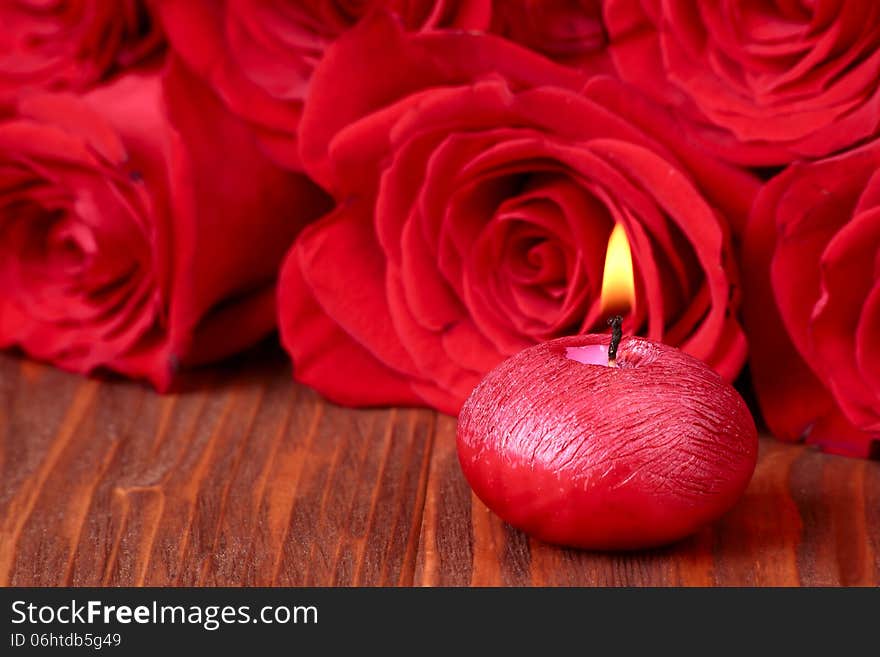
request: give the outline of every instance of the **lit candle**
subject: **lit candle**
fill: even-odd
[[[609,239],[602,290],[602,310],[612,314],[612,334],[595,334],[562,338],[526,349],[491,371],[466,402],[459,417],[458,452],[463,471],[476,494],[505,521],[546,542],[591,549],[637,549],[665,544],[685,537],[725,513],[744,492],[756,465],[757,437],[753,419],[739,394],[704,363],[674,348],[642,338],[621,336],[622,315],[635,304],[633,268],[626,233],[618,224]]]

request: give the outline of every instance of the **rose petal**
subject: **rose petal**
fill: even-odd
[[[330,205],[323,193],[302,175],[280,170],[263,155],[251,132],[243,122],[227,112],[199,79],[193,76],[178,60],[171,58],[165,80],[166,100],[171,121],[178,131],[172,142],[171,184],[175,190],[175,260],[172,268],[175,278],[169,329],[171,335],[186,335],[193,331],[202,317],[218,304],[239,296],[260,295],[275,280],[277,268],[293,239],[303,226],[326,211]],[[223,143],[225,150],[235,154],[235,166],[231,167],[216,155],[216,143]],[[264,324],[264,334],[273,328],[272,321]]]
[[[777,299],[769,283],[770,265],[776,244],[776,214],[780,197],[785,193],[785,181],[780,177],[764,189],[759,196],[745,233],[742,270],[744,289],[743,313],[749,342],[751,375],[762,414],[773,435],[786,440],[797,440],[806,435],[816,419],[830,414],[833,407],[831,396],[800,355],[791,340],[777,308]]]
[[[282,340],[294,363],[294,374],[297,380],[318,390],[326,397],[337,403],[355,406],[384,405],[421,405],[424,401],[413,390],[403,375],[384,364],[340,327],[320,306],[302,274],[298,251],[292,251],[283,268],[279,284],[281,302],[280,323]]]
[[[843,411],[852,423],[864,429],[880,431],[880,395],[870,389],[861,375],[857,357],[855,339],[858,332],[865,301],[876,283],[875,274],[877,255],[880,251],[880,207],[855,217],[835,234],[823,252],[819,263],[821,271],[822,295],[810,319],[810,346],[816,364],[822,366],[835,398]]]
[[[409,36],[387,15],[379,13],[366,19],[328,48],[311,81],[311,97],[305,108],[300,129],[302,134],[301,153],[305,164],[311,175],[323,185],[333,188],[334,178],[327,157],[327,149],[336,133],[368,114],[420,90],[470,82],[488,74],[501,76],[515,86],[527,84],[554,84],[577,89],[584,79],[580,73],[555,64],[516,45],[490,35],[476,35],[463,32],[440,32]],[[346,101],[338,103],[338,94],[344,88]],[[363,52],[370,52],[369,59],[362,56]],[[400,61],[407,61],[407,66],[399,66]],[[383,71],[383,75],[375,76],[377,70]]]
[[[305,283],[321,308],[357,343],[367,346],[376,359],[408,375],[419,376],[419,369],[394,332],[388,329],[394,325],[386,291],[386,265],[371,227],[369,211],[359,200],[352,200],[307,229],[300,235],[294,247]]]

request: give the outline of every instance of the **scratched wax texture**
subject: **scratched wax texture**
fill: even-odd
[[[688,535],[729,510],[743,493],[755,467],[757,438],[750,412],[736,391],[708,367],[678,351],[635,338],[624,339],[619,346],[616,368],[587,365],[567,357],[567,349],[581,349],[585,339],[577,336],[538,345],[505,362],[484,379],[466,403],[459,418],[459,452],[463,469],[476,494],[503,518],[527,533],[552,543],[596,549],[633,549],[666,544]],[[604,339],[596,335],[591,342],[602,345]]]

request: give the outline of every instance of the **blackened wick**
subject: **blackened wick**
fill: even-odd
[[[616,363],[617,352],[622,336],[622,323],[623,319],[621,315],[616,315],[608,320],[608,325],[612,326],[612,335],[608,352],[608,359],[610,364]]]

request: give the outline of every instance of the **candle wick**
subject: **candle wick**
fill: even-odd
[[[612,329],[612,335],[608,351],[608,365],[612,367],[617,367],[617,352],[622,336],[622,323],[623,319],[621,315],[616,315],[608,320],[608,324]]]

